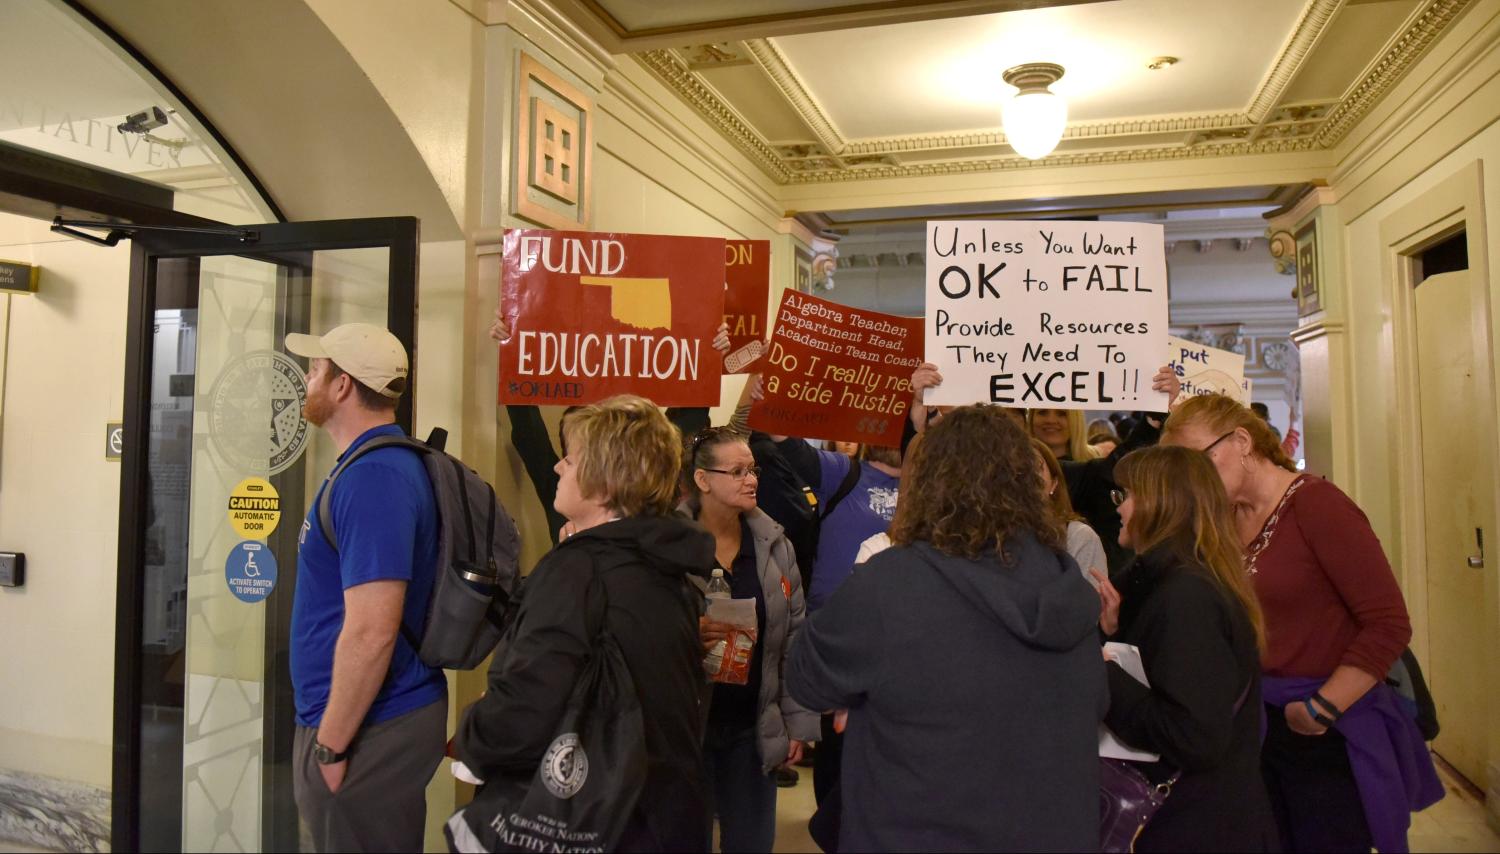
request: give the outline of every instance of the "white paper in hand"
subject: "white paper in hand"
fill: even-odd
[[[1102,723],[1099,727],[1099,755],[1103,757],[1145,762],[1155,762],[1160,760],[1160,755],[1131,747],[1122,742]],[[1128,674],[1142,684],[1149,686],[1144,670],[1139,648],[1128,644],[1111,642],[1105,644],[1104,649],[1117,664]]]

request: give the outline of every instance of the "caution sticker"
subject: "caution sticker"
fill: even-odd
[[[278,572],[277,562],[269,547],[263,542],[246,541],[238,544],[231,550],[226,560],[226,582],[231,593],[240,600],[247,603],[261,602],[270,595],[276,584]]]
[[[279,495],[273,486],[264,478],[250,477],[240,482],[231,492],[228,503],[228,518],[233,530],[245,539],[267,539],[278,525],[281,515]]]

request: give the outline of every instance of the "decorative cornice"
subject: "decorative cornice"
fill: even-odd
[[[1413,14],[1379,57],[1375,59],[1355,86],[1337,104],[1319,128],[1316,139],[1320,147],[1332,147],[1379,101],[1462,10],[1470,4],[1472,0],[1431,0]]]
[[[654,50],[638,54],[638,61],[675,91],[773,178],[780,183],[786,183],[791,175],[775,151],[716,94],[706,86],[670,51]]]
[[[843,153],[846,143],[844,138],[809,91],[804,82],[773,43],[766,39],[755,39],[744,42],[745,47],[755,61],[775,84],[787,100],[831,155],[836,156]]]
[[[1256,92],[1245,112],[1253,124],[1261,122],[1279,102],[1287,87],[1337,11],[1344,5],[1345,0],[1311,0],[1304,9],[1291,35]]]
[[[741,43],[816,138],[773,146],[672,52],[658,49],[636,55],[639,60],[779,184],[799,184],[967,174],[1046,167],[1130,163],[1310,151],[1332,148],[1377,103],[1472,0],[1425,0],[1339,102],[1279,104],[1294,77],[1328,30],[1329,24],[1348,0],[1308,0],[1294,28],[1244,112],[1144,117],[1068,125],[1062,140],[1098,140],[1167,134],[1185,134],[1182,144],[1062,153],[1034,161],[1017,156],[973,157],[979,150],[1008,146],[1004,133],[998,129],[846,140],[777,46],[765,38]],[[941,151],[971,152],[967,159],[901,164],[899,154]]]
[[[1310,139],[1282,140],[1278,139],[1191,147],[1178,146],[1054,154],[1040,160],[1031,160],[1018,156],[957,161],[886,166],[873,166],[851,170],[827,170],[803,172],[792,176],[788,183],[796,184],[851,181],[872,178],[932,177],[1027,169],[1180,160],[1216,156],[1236,156],[1310,151],[1316,148]]]

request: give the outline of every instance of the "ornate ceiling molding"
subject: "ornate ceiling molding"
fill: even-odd
[[[1024,169],[1311,151],[1332,148],[1367,114],[1472,0],[1429,0],[1413,13],[1340,100],[1329,102],[1282,104],[1282,97],[1347,0],[1309,0],[1293,30],[1244,112],[1158,116],[1069,124],[1063,141],[1119,139],[1119,148],[1057,152],[1034,162],[1015,155],[987,156],[984,150],[1007,146],[1005,135],[999,129],[847,140],[776,45],[768,39],[746,40],[742,47],[770,79],[815,138],[769,143],[672,51],[658,50],[637,54],[639,60],[781,185],[965,174]],[[903,154],[954,151],[955,160],[901,163]],[[1130,139],[1182,133],[1182,143],[1163,146],[1160,140]]]
[[[1317,149],[1310,138],[1288,140],[1272,139],[1250,142],[1234,142],[1192,147],[1176,146],[1055,154],[1041,160],[1029,160],[1018,155],[994,158],[887,166],[870,166],[854,169],[822,169],[795,173],[786,184],[833,183],[870,179],[945,176],[1042,168],[1168,161],[1212,157],[1311,151]]]
[[[1250,122],[1259,123],[1271,112],[1336,13],[1344,4],[1346,0],[1311,0],[1304,9],[1291,35],[1256,92],[1245,112]]]
[[[792,69],[779,49],[767,39],[755,39],[744,42],[747,50],[755,61],[777,86],[787,100],[830,154],[837,156],[843,153],[847,144],[844,138],[809,91],[800,76]]]
[[[655,50],[636,55],[648,70],[655,74],[776,181],[785,184],[791,174],[774,149],[713,91],[706,86],[671,51]]]
[[[1322,123],[1315,138],[1321,147],[1331,147],[1339,142],[1356,123],[1367,114],[1472,0],[1430,0],[1410,18],[1349,93],[1342,98]]]

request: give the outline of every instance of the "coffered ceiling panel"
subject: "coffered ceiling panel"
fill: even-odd
[[[1053,62],[1067,70],[1051,90],[1067,99],[1071,122],[1093,122],[1129,117],[1242,111],[1272,65],[1304,6],[1304,0],[1192,0],[1127,0],[1115,3],[1033,10],[778,38],[774,42],[847,140],[995,128],[1002,102],[1016,91],[1000,79],[1004,69],[1029,62]],[[1147,62],[1160,55],[1179,56],[1180,64],[1161,71],[1148,71]]]
[[[955,1],[896,5],[931,13],[892,24],[862,5],[859,22],[788,33],[768,24],[764,33],[711,42],[684,38],[672,47],[639,51],[636,58],[780,184],[806,184],[968,174],[991,171],[1319,151],[1335,147],[1475,0],[1113,0],[1106,2]],[[1012,150],[1000,125],[1001,106],[1014,90],[1000,79],[1005,68],[1032,62],[1060,63],[1066,73],[1051,89],[1068,101],[1069,121],[1059,146],[1042,160],[1025,160]],[[741,7],[740,30],[755,31],[744,16],[759,7],[751,3]],[[669,5],[712,12],[716,1]],[[1162,55],[1178,60],[1160,71],[1147,66]]]
[[[1343,95],[1385,46],[1386,40],[1394,33],[1400,32],[1403,23],[1420,4],[1417,0],[1377,0],[1343,6],[1332,19],[1322,35],[1318,49],[1310,54],[1284,95],[1286,103],[1323,102],[1336,100]]]

